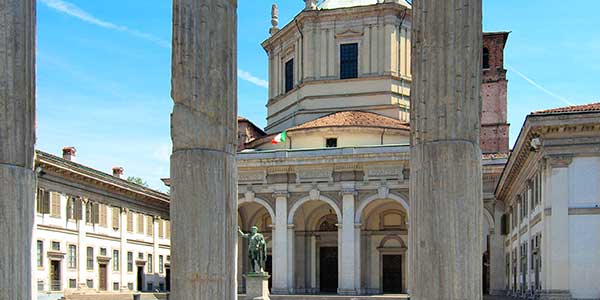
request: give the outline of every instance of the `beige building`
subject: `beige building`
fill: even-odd
[[[243,130],[241,140],[247,140],[238,156],[239,225],[246,230],[256,223],[267,236],[269,252],[268,270],[272,273],[272,292],[276,294],[327,294],[354,295],[390,293],[409,293],[411,276],[408,271],[409,219],[409,149],[410,135],[409,118],[411,30],[411,7],[403,0],[384,1],[370,0],[337,1],[326,0],[317,5],[315,1],[306,1],[307,7],[289,23],[279,30],[275,8],[270,37],[262,44],[269,58],[269,92],[266,134],[258,130]],[[508,156],[508,125],[506,119],[506,71],[503,65],[503,50],[509,33],[501,32],[484,34],[482,95],[484,101],[482,126],[483,174],[485,214],[484,232],[481,237],[485,290],[501,293],[505,289],[503,238],[500,234],[500,219],[504,211],[496,202],[494,191]],[[245,289],[243,274],[247,269],[246,257],[239,255],[238,282],[240,293]],[[285,143],[271,144],[272,138],[285,131]],[[245,244],[239,242],[239,253],[245,253]]]
[[[169,290],[170,258],[169,196],[120,178],[123,172],[123,168],[114,168],[112,175],[81,165],[75,161],[75,147],[66,147],[62,158],[37,150],[35,162],[38,178],[38,182],[32,255],[33,265],[33,285],[40,299],[55,299],[66,293],[79,292],[93,293],[97,292],[108,293],[112,292]]]
[[[600,103],[547,110],[532,113],[527,117],[496,191],[496,197],[505,207],[502,230],[505,255],[505,288],[513,295],[527,297],[537,293],[545,299],[600,299],[600,185]]]

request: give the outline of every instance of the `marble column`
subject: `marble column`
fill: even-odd
[[[355,277],[360,275],[355,273],[355,265],[356,261],[355,257],[356,251],[356,241],[354,221],[355,205],[355,190],[342,190],[342,216],[339,253],[340,265],[340,285],[338,289],[338,295],[356,295],[357,292],[355,288]]]
[[[236,300],[237,228],[237,176],[236,172],[237,122],[237,0],[173,0],[172,94],[174,106],[171,118],[171,134],[173,145],[173,153],[171,157],[171,204],[172,232],[172,291],[171,298],[180,300],[213,299]]]
[[[1,218],[0,231],[3,240],[0,244],[0,300],[32,299],[34,292],[32,286],[32,264],[31,253],[33,233],[36,178],[34,171],[35,117],[35,59],[36,9],[34,0],[0,0],[0,190],[0,214]]]
[[[411,284],[412,292],[411,299],[420,300],[473,300],[482,298],[481,236],[483,211],[480,136],[481,99],[480,94],[482,54],[482,0],[414,0],[413,5],[412,71],[413,79],[411,91],[410,218],[410,254],[412,279]]]
[[[276,200],[275,210],[275,223],[273,241],[273,281],[272,294],[287,294],[289,291],[287,279],[288,275],[288,260],[287,256],[288,254],[287,249],[288,245],[287,220],[288,216],[287,211],[287,201],[288,193],[282,192],[273,194]]]

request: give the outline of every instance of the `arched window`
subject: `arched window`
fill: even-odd
[[[484,48],[483,51],[483,69],[488,69],[490,68],[489,55],[489,50],[488,48]]]

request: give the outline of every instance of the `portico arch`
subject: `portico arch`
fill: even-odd
[[[249,203],[257,203],[261,205],[266,209],[270,216],[272,220],[275,220],[275,215],[274,210],[270,204],[266,201],[260,198],[256,197],[251,198],[245,197],[238,199],[238,207],[244,204]]]
[[[321,195],[320,194],[317,198],[309,196],[304,197],[297,201],[291,208],[288,214],[288,224],[294,224],[294,219],[297,209],[307,202],[312,201],[322,201],[328,204],[334,210],[340,224],[342,221],[342,217],[341,210],[337,203],[331,199]]]
[[[408,202],[401,196],[393,193],[389,193],[386,198],[382,198],[379,194],[375,194],[363,200],[359,205],[356,211],[355,218],[355,223],[361,223],[362,214],[365,208],[371,203],[378,200],[382,200],[389,199],[393,200],[397,202],[408,212],[409,208]]]

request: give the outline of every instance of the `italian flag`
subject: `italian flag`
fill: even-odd
[[[276,144],[283,143],[285,142],[287,138],[287,134],[286,131],[284,131],[275,136],[271,142],[272,144]]]

